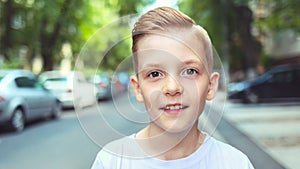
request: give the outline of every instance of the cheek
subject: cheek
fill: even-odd
[[[193,80],[195,81],[191,81],[185,82],[183,83],[184,89],[192,99],[193,98],[199,99],[205,97],[206,97],[206,96],[208,89],[208,83],[205,81],[197,81]]]
[[[159,104],[164,102],[164,98],[162,96],[161,92],[157,90],[153,89],[154,90],[148,90],[144,95],[145,107],[150,117],[151,121],[155,121],[160,117],[162,112],[158,109],[163,105]]]
[[[161,102],[161,92],[157,86],[151,85],[149,86],[144,86],[142,89],[142,93],[144,100],[146,104],[147,105],[145,105],[147,109],[151,110],[152,106],[153,106]]]

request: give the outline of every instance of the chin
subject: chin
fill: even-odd
[[[186,132],[186,133],[190,131],[190,130],[193,126],[194,125],[190,125],[194,123],[184,124],[178,124],[174,123],[176,124],[167,125],[163,126],[163,128],[166,132],[174,134],[177,133],[182,133]]]

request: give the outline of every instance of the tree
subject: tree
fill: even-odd
[[[300,24],[299,20],[300,14],[300,0],[280,0],[276,1],[272,0],[204,0],[200,1],[194,0],[186,0],[180,2],[179,7],[204,27],[207,29],[217,50],[221,53],[221,58],[228,58],[231,73],[241,70],[246,73],[256,68],[257,64],[262,61],[261,57],[265,57],[266,55],[263,50],[263,43],[264,39],[275,39],[281,31],[287,30],[291,30],[297,34],[300,34]],[[267,63],[259,63],[262,64],[269,64]]]
[[[114,0],[102,2],[92,0],[89,7],[88,14],[90,17],[81,24],[81,29],[83,33],[84,31],[84,36],[87,41],[82,50],[79,60],[83,62],[86,69],[96,69],[96,71],[115,71],[116,69],[120,69],[120,64],[130,55],[131,51],[131,29],[129,23],[130,19],[130,15],[135,14],[148,3],[153,2],[153,0],[134,1],[132,0],[126,1],[118,0]],[[103,21],[100,23],[95,22],[95,15]],[[101,5],[102,10],[99,9]],[[126,69],[123,66],[122,69]]]
[[[63,58],[62,53],[62,45],[67,44],[71,45],[74,63],[77,57],[81,52],[85,44],[93,35],[99,29],[125,15],[135,13],[147,3],[154,1],[152,0],[145,0],[137,2],[132,0],[128,1],[114,0],[107,1],[91,0],[41,0],[37,1],[27,0],[0,0],[0,7],[1,11],[0,18],[0,37],[1,47],[0,56],[4,56],[5,63],[12,62],[14,65],[9,64],[9,67],[31,69],[34,58],[38,57],[42,57],[42,71],[50,70],[56,67]],[[92,59],[88,59],[96,52],[97,56],[110,55],[110,57],[105,57],[105,69],[112,69],[126,56],[130,53],[130,40],[125,40],[109,51],[107,50],[113,42],[113,39],[119,39],[123,37],[128,37],[130,30],[119,29],[107,30],[99,39],[94,41],[90,49],[87,53],[92,53],[84,58],[85,64],[90,65],[96,64]],[[23,53],[21,58],[19,53]]]
[[[221,58],[225,59],[229,61],[230,71],[231,72],[242,69],[245,72],[256,67],[257,62],[257,58],[260,52],[259,44],[255,40],[251,32],[253,17],[252,12],[249,7],[248,4],[249,1],[235,0],[204,0],[200,2],[193,0],[189,0],[187,1],[181,1],[180,7],[183,10],[193,18],[205,28],[206,28],[211,35],[213,43],[216,48],[220,53]],[[193,6],[193,8],[189,7]]]
[[[78,8],[83,3],[79,0],[71,0],[59,1],[55,2],[48,0],[50,1],[44,1],[44,6],[39,9],[44,9],[49,6],[53,6],[55,8],[43,13],[40,19],[41,26],[39,38],[41,49],[41,55],[43,59],[43,70],[49,70],[53,69],[55,60],[55,55],[58,55],[61,50],[62,44],[67,42],[72,43],[70,36],[77,36],[77,27],[76,23],[77,19],[74,14],[77,14],[73,10]],[[52,14],[56,11],[56,15]]]
[[[5,30],[1,34],[1,52],[4,56],[6,61],[12,60],[16,57],[20,57],[19,53],[23,49],[25,49],[27,54],[25,58],[20,58],[21,62],[25,60],[24,66],[30,68],[31,66],[25,66],[26,63],[31,64],[34,57],[38,55],[41,55],[43,59],[43,70],[51,70],[56,62],[61,58],[57,56],[60,54],[62,44],[67,42],[71,43],[75,39],[80,39],[80,35],[77,28],[79,18],[77,16],[77,12],[83,4],[83,0],[51,0],[31,1],[23,0],[25,1],[8,0],[6,1],[1,1],[1,9],[6,9],[1,14],[0,18],[5,21],[0,26]]]
[[[257,10],[257,18],[255,22],[255,26],[259,28],[262,31],[268,31],[277,32],[277,33],[283,30],[290,29],[294,30],[295,32],[300,33],[300,23],[299,19],[300,15],[300,1],[298,0],[279,0],[275,1],[271,0],[262,0],[258,1],[255,1],[255,3],[253,3],[254,9],[256,6]]]
[[[300,14],[300,1],[296,0],[280,0],[276,1],[266,0],[255,1],[252,5],[252,9],[256,9],[256,14],[255,12],[256,18],[254,24],[256,31],[257,36],[263,44],[266,44],[264,50],[265,53],[261,59],[264,64],[267,68],[280,60],[272,58],[272,56],[277,55],[283,55],[281,61],[285,60],[284,55],[288,56],[289,55],[288,51],[281,51],[281,48],[277,46],[291,46],[291,42],[287,43],[282,41],[286,38],[282,37],[285,36],[284,32],[288,32],[293,33],[294,39],[291,38],[292,41],[296,42],[298,37],[300,36],[300,24],[299,20]],[[273,45],[268,45],[271,41]]]
[[[13,16],[14,10],[13,4],[13,0],[9,0],[5,1],[1,1],[1,12],[2,12],[1,16],[1,20],[3,24],[3,26],[1,23],[1,28],[3,29],[0,35],[2,35],[1,38],[1,45],[0,50],[1,48],[1,54],[7,59],[9,58],[7,53],[12,47],[12,28],[11,28]]]

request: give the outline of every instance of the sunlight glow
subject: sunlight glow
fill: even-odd
[[[178,4],[178,0],[156,0],[155,2],[147,7],[146,10],[154,9],[155,8],[165,6],[172,7],[176,9],[178,9],[177,2]]]

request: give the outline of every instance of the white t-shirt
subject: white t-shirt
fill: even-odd
[[[221,142],[207,135],[202,145],[193,153],[187,157],[175,160],[161,160],[157,158],[149,157],[142,151],[132,135],[113,142],[104,147],[98,154],[91,169],[164,169],[168,168],[173,169],[255,169],[252,165],[247,156],[240,151],[233,147],[227,144]]]

